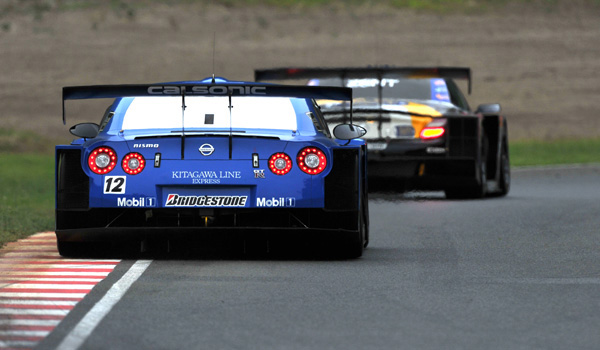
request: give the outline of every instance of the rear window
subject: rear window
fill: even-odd
[[[221,96],[215,97],[185,96],[185,107],[184,129],[208,130],[245,129],[297,130],[296,114],[291,99],[286,97],[258,97],[236,96],[232,97],[232,103],[231,116],[229,108],[229,98]],[[122,128],[123,130],[158,129],[181,130],[182,126],[182,99],[179,95],[172,97],[135,97],[124,114]]]
[[[444,79],[438,78],[433,79],[395,78],[389,78],[381,79],[382,95],[385,103],[394,103],[400,100],[435,100],[445,102],[449,102],[450,100],[447,86]],[[378,102],[379,79],[373,78],[364,78],[358,79],[348,78],[345,86],[352,88],[354,100],[358,102]],[[331,78],[329,79],[312,79],[307,85],[336,86],[341,86],[342,82],[341,78]]]

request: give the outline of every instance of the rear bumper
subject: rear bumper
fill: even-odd
[[[187,209],[159,209],[149,210],[137,208],[96,208],[84,210],[56,210],[56,231],[58,239],[71,241],[108,240],[119,238],[135,238],[162,235],[177,237],[184,237],[214,234],[229,234],[235,232],[270,232],[274,234],[289,232],[323,232],[354,232],[358,230],[358,211],[339,211],[331,212],[320,209],[219,209],[209,210]]]
[[[424,140],[419,138],[399,139],[368,139],[369,161],[379,161],[383,162],[399,160],[400,161],[423,160],[444,160],[448,161],[459,160],[475,160],[479,157],[479,153],[481,146],[481,136],[482,131],[479,122],[479,118],[470,116],[455,117],[447,117],[446,133],[441,137],[437,139]]]
[[[411,139],[386,141],[386,140],[369,140],[368,169],[371,184],[383,178],[401,183],[405,189],[420,189],[443,190],[450,187],[474,185],[478,182],[477,167],[481,154],[480,130],[477,118],[448,118],[448,132],[439,139],[431,140]]]
[[[178,240],[201,239],[208,239],[213,237],[221,239],[242,236],[272,238],[283,238],[307,236],[318,238],[331,238],[332,235],[347,234],[356,232],[356,230],[343,229],[339,228],[335,229],[290,228],[275,228],[271,227],[267,228],[243,227],[228,228],[208,227],[157,227],[131,228],[120,227],[116,228],[93,228],[56,230],[57,240],[69,242],[98,242],[135,241],[147,239],[169,239]]]

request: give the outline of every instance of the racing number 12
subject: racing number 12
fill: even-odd
[[[104,194],[121,194],[125,193],[126,176],[106,176],[104,183]]]

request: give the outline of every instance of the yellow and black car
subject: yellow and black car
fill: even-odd
[[[352,108],[354,122],[367,130],[369,184],[373,185],[390,184],[396,189],[443,190],[448,198],[481,198],[487,196],[505,196],[510,188],[510,172],[507,121],[500,113],[500,104],[483,104],[472,110],[455,80],[466,80],[471,93],[471,69],[462,67],[385,67],[348,68],[283,68],[255,70],[255,81],[274,81],[289,80],[302,81],[308,85],[353,87],[353,101],[344,103],[322,100],[318,102],[326,120],[333,125],[348,119]]]

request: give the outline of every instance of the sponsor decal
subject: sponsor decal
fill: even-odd
[[[382,87],[388,87],[392,88],[401,81],[399,79],[385,78],[380,80],[375,78],[368,78],[364,79],[351,79],[347,82],[346,87],[355,88],[365,88],[376,87],[380,85],[380,83]]]
[[[220,184],[220,179],[208,179],[200,178],[202,179],[194,178],[192,180],[192,184]]]
[[[221,179],[242,179],[241,171],[172,171],[172,179],[192,179],[192,184],[219,184]]]
[[[270,198],[261,197],[257,198],[256,206],[259,207],[295,207],[296,198],[292,197],[280,197],[276,198],[274,197]]]
[[[442,154],[446,153],[446,149],[443,147],[427,147],[426,150],[427,153],[432,154]]]
[[[104,181],[104,189],[103,194],[124,194],[126,189],[126,176],[105,176]]]
[[[199,151],[203,156],[207,156],[211,155],[214,151],[214,147],[211,145],[207,143],[200,146]]]
[[[191,86],[157,85],[159,86],[150,86],[148,89],[148,94],[153,95],[181,95],[182,91],[187,95],[230,95],[228,94],[237,95],[266,95],[266,87],[260,86],[225,86],[213,85],[209,86],[205,85]]]
[[[120,207],[155,207],[157,202],[155,197],[144,197],[130,198],[122,197],[117,199],[117,206]]]
[[[444,79],[439,78],[437,79],[432,79],[431,82],[431,98],[435,100],[447,102],[451,101],[450,100],[449,92],[445,83]]]
[[[266,179],[265,178],[265,174],[264,169],[255,169],[254,172],[254,178]]]
[[[182,207],[245,207],[248,196],[214,196],[210,195],[192,196],[187,196],[176,194],[169,194],[165,204],[166,207],[175,207],[173,206]]]
[[[159,144],[155,144],[148,143],[144,144],[133,144],[133,148],[159,148]]]
[[[370,142],[368,143],[367,144],[367,149],[370,150],[383,150],[387,149],[387,145],[386,143]]]

